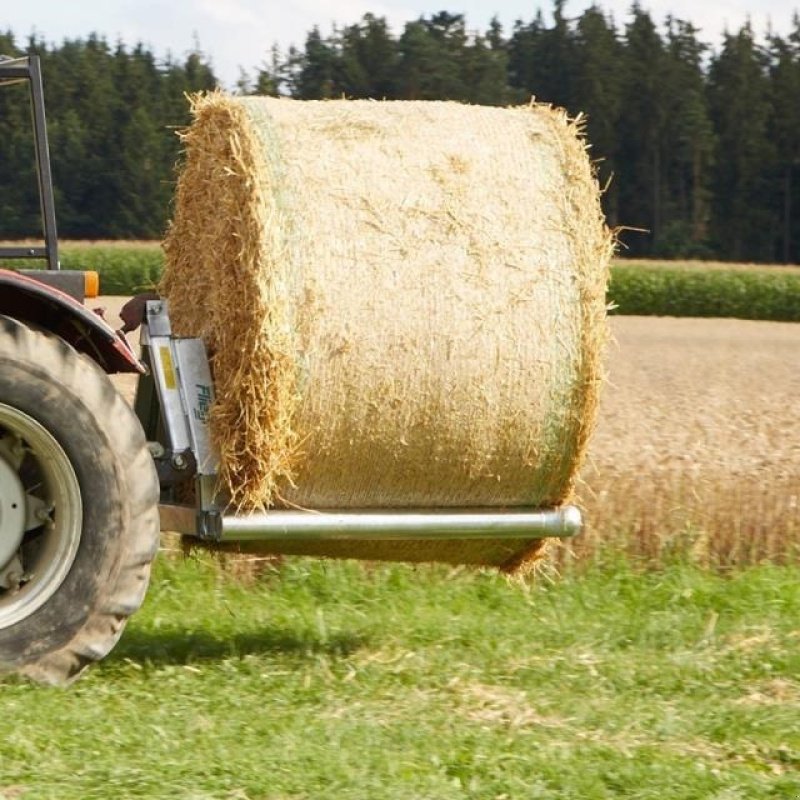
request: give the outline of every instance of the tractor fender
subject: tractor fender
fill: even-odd
[[[0,314],[7,316],[48,331],[64,340],[80,352],[90,356],[106,373],[134,372],[142,374],[145,369],[122,334],[113,330],[99,314],[90,310],[69,295],[34,279],[14,272],[0,269]]]

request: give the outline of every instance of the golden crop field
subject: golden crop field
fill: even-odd
[[[602,399],[600,417],[578,495],[590,524],[585,535],[572,546],[578,554],[592,552],[604,540],[635,555],[662,561],[676,551],[713,565],[752,563],[764,560],[786,560],[800,553],[800,437],[797,430],[800,405],[800,325],[736,320],[619,317],[611,319],[616,340],[608,355],[609,379]]]

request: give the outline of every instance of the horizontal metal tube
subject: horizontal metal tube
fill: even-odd
[[[222,516],[220,541],[298,540],[350,540],[373,541],[449,539],[530,539],[550,537],[569,537],[579,533],[582,523],[580,511],[572,505],[552,510],[510,509],[505,511],[497,509],[385,510],[310,511],[278,510],[240,516]]]
[[[35,247],[0,247],[0,258],[18,259],[35,258],[43,259],[47,257],[47,249],[43,247],[37,246]]]

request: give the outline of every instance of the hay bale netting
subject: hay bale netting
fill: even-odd
[[[598,189],[578,126],[561,111],[538,105],[504,109],[439,102],[302,101],[268,98],[235,98],[216,93],[194,98],[194,121],[183,137],[186,157],[166,245],[167,265],[163,285],[177,334],[203,337],[211,348],[217,395],[211,423],[222,461],[222,478],[238,508],[281,506],[312,508],[507,506],[553,506],[568,498],[594,420],[605,326],[605,289],[612,242],[601,213]],[[274,550],[350,556],[518,565],[537,550],[536,542],[275,544]]]

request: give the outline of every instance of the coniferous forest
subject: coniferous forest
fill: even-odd
[[[531,97],[586,115],[586,128],[602,186],[609,225],[622,228],[623,255],[710,258],[741,261],[800,262],[800,18],[794,17],[789,36],[761,35],[748,26],[726,33],[720,45],[711,48],[688,20],[657,20],[636,4],[621,26],[596,5],[574,18],[564,16],[564,0],[555,0],[551,23],[539,15],[505,30],[494,20],[484,32],[468,29],[463,15],[441,12],[407,23],[401,31],[392,31],[384,19],[371,15],[326,34],[312,28],[303,46],[269,53],[263,64],[240,77],[236,92],[323,98],[449,99],[473,103],[503,105],[528,102]],[[141,45],[112,44],[98,35],[54,45],[35,39],[19,43],[10,32],[0,36],[0,54],[38,53],[42,57],[60,236],[68,238],[159,238],[166,223],[180,146],[174,131],[189,121],[185,94],[218,85],[211,63],[198,51],[179,61],[163,61]],[[19,86],[0,89],[0,238],[28,237],[39,229],[28,106]]]

